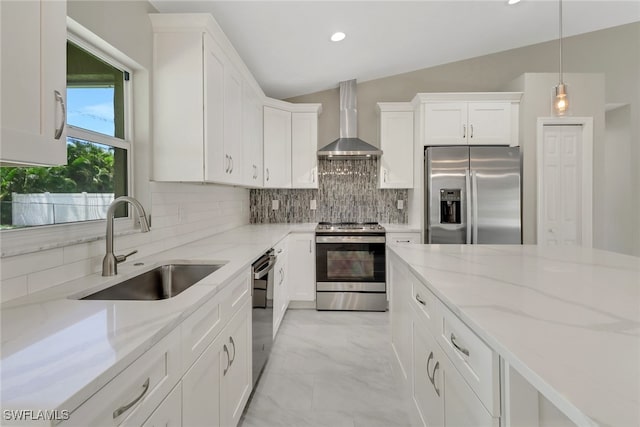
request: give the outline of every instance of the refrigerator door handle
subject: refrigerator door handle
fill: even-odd
[[[477,203],[478,197],[478,193],[477,178],[476,171],[472,171],[471,174],[472,200],[473,199],[472,215],[473,231],[472,239],[472,243],[478,244],[478,207]]]
[[[465,171],[465,176],[466,196],[467,194],[466,201],[466,244],[471,244],[471,230],[472,224],[471,219],[472,221],[471,214],[471,207],[474,202],[471,198],[470,172],[468,168]]]

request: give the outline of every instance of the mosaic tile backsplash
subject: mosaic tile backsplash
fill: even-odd
[[[364,160],[337,160],[319,159],[319,189],[256,189],[250,191],[250,223],[298,223],[327,221],[331,222],[348,221],[376,221],[384,223],[404,224],[408,223],[407,204],[409,192],[405,189],[378,189],[378,159]],[[279,200],[279,210],[272,210],[272,200]],[[397,200],[403,200],[405,209],[397,209]],[[310,210],[311,200],[316,200],[316,210]]]

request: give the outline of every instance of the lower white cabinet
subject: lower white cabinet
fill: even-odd
[[[169,394],[144,423],[141,427],[182,427],[181,387],[180,382]]]
[[[315,301],[315,233],[291,233],[288,238],[288,276],[289,296],[291,301]]]
[[[288,267],[287,258],[288,257],[287,236],[274,246],[274,248],[277,258],[274,269],[273,312],[273,339],[276,335],[289,303],[287,272]]]
[[[251,339],[250,306],[248,300],[218,336],[207,348],[184,376],[182,382],[182,426],[233,426],[237,425],[251,390]]]
[[[389,253],[391,290],[390,310],[391,314],[392,347],[400,364],[404,386],[409,389],[417,416],[412,417],[424,426],[487,426],[496,427],[500,426],[499,393],[499,371],[494,369],[494,359],[497,363],[497,355],[489,348],[465,325],[417,278],[409,271],[409,267],[395,255]],[[448,324],[453,324],[456,330],[452,333],[465,341],[452,340],[457,344],[468,344],[468,348],[461,346],[453,361],[449,348],[444,348],[443,333],[450,337],[452,329]],[[468,367],[473,367],[476,377],[467,374]]]

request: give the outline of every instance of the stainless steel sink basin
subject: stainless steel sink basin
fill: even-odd
[[[171,298],[179,294],[205,277],[223,266],[225,264],[186,264],[172,263],[159,266],[151,270],[80,299],[87,300],[158,300]]]

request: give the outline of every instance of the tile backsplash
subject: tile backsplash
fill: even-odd
[[[378,189],[378,159],[369,160],[353,159],[337,160],[319,159],[318,165],[319,171],[319,189],[256,189],[250,191],[250,223],[294,223],[328,221],[332,222],[345,221],[376,221],[386,223],[406,224],[408,220],[407,208],[408,189]],[[279,209],[272,210],[272,200],[279,200]],[[397,200],[403,200],[405,209],[397,209]],[[311,200],[316,200],[316,210],[310,209]]]
[[[133,260],[144,257],[249,223],[249,197],[247,189],[226,186],[177,183],[164,183],[152,182],[150,186],[151,194],[151,232],[120,235],[115,240],[115,248],[118,254],[136,249],[140,252],[129,259]],[[65,243],[55,247],[13,255],[4,255],[0,260],[0,297],[3,302],[98,272],[101,268],[101,261],[105,251],[104,231],[99,236],[77,244]],[[3,254],[11,252],[5,250],[5,240],[1,246]]]

